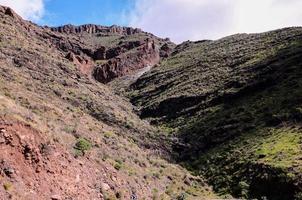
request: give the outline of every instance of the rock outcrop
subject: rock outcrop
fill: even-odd
[[[66,25],[58,27],[51,27],[51,30],[57,32],[68,34],[75,34],[82,33],[97,34],[95,33],[110,34],[128,35],[132,35],[144,32],[141,29],[128,27],[123,27],[114,25],[109,27],[107,26],[103,26],[91,24],[86,24],[84,25],[78,26],[70,25]]]
[[[11,8],[3,6],[0,6],[0,12],[4,13],[4,14],[9,16],[15,19],[16,21],[16,19],[20,19],[22,18],[11,9]]]
[[[106,59],[109,59],[106,63],[96,66],[93,72],[93,77],[97,80],[103,83],[107,83],[115,78],[127,75],[138,70],[147,66],[152,66],[158,63],[160,59],[159,49],[155,42],[148,39],[144,41],[139,41],[122,43],[121,45],[113,49],[109,49],[106,53]]]
[[[59,27],[45,28],[52,31],[54,35],[49,38],[55,46],[66,54],[66,58],[70,60],[84,73],[89,76],[92,75],[98,82],[107,83],[118,77],[128,75],[148,66],[152,66],[158,63],[161,58],[166,58],[175,46],[169,39],[161,39],[149,33],[146,33],[139,29],[128,27],[112,26],[108,27],[90,24],[78,26],[68,25]],[[112,41],[110,44],[105,42],[107,40]]]
[[[96,60],[104,60],[106,59],[106,55],[107,51],[106,52],[106,47],[102,46],[100,47],[94,51],[93,55],[93,59]]]

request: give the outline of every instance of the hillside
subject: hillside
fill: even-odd
[[[157,63],[160,58],[169,56],[169,45],[172,49],[174,44],[137,29],[121,27],[107,27],[92,25],[85,25],[77,27],[69,25],[57,28],[41,27],[24,20],[8,7],[0,7],[0,150],[0,199],[49,199],[53,200],[74,199],[185,199],[208,199],[217,197],[201,176],[192,176],[185,168],[171,162],[170,155],[171,149],[169,140],[159,129],[140,119],[134,112],[133,106],[124,98],[117,96],[105,83],[117,77],[133,73],[137,70]]]
[[[186,167],[198,174],[204,175],[219,194],[231,194],[236,197],[260,199],[264,197],[275,200],[294,199],[301,199],[302,194],[301,175],[301,137],[302,129],[301,125],[302,113],[302,27],[284,29],[258,34],[240,34],[227,37],[214,41],[186,42],[176,47],[170,57],[162,61],[159,67],[154,68],[136,81],[128,92],[131,102],[138,106],[140,116],[161,127],[169,136],[175,140],[174,148],[175,158]]]

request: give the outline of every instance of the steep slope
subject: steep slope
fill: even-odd
[[[216,190],[221,193],[230,193],[239,197],[278,199],[300,199],[302,190],[301,179],[301,149],[302,65],[302,28],[298,27],[278,30],[260,34],[240,34],[213,41],[186,42],[178,46],[169,58],[163,61],[159,67],[153,69],[135,82],[128,94],[132,102],[139,107],[141,116],[161,125],[171,136],[176,138],[174,149],[180,162],[197,173],[205,175]]]
[[[1,151],[0,160],[0,199],[131,199],[174,199],[186,196],[190,199],[198,199],[215,197],[211,190],[204,182],[202,178],[190,175],[186,170],[175,164],[171,164],[162,158],[168,158],[169,148],[169,143],[165,136],[158,130],[139,118],[133,111],[131,104],[113,93],[107,86],[92,79],[89,74],[93,72],[96,61],[88,51],[95,48],[88,45],[102,44],[112,37],[98,38],[99,43],[89,41],[93,32],[75,33],[64,32],[60,28],[54,29],[39,26],[23,20],[9,8],[0,7],[0,147]],[[129,34],[127,29],[127,33],[119,32],[116,38],[124,37],[130,40],[137,32]],[[110,45],[116,43],[107,41]]]

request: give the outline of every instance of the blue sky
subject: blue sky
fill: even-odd
[[[296,26],[302,26],[302,0],[0,0],[0,4],[9,6],[25,19],[33,21],[41,25],[56,26],[67,24],[73,24],[77,25],[89,23],[104,25],[113,25],[113,24],[140,28],[163,38],[168,37],[173,41],[177,43],[188,40],[216,39],[233,34],[240,33],[258,33],[285,27]]]
[[[77,25],[91,23],[95,24],[108,25],[116,24],[121,25],[128,25],[127,14],[133,9],[135,2],[134,0],[47,0],[44,5],[45,9],[43,17],[39,20],[39,24],[46,24],[50,26],[56,26],[70,23]]]

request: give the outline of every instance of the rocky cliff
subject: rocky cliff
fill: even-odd
[[[144,32],[141,30],[128,27],[124,27],[114,26],[108,27],[90,24],[80,26],[66,25],[61,27],[45,28],[60,34],[59,38],[53,38],[52,41],[58,48],[67,53],[66,58],[75,63],[83,73],[94,76],[93,77],[97,80],[103,83],[107,83],[118,77],[128,75],[148,66],[153,66],[159,62],[161,58],[166,57],[170,54],[175,45],[168,40],[161,39],[149,33]]]
[[[115,34],[127,36],[136,34],[143,33],[144,32],[140,29],[128,27],[112,26],[109,27],[91,24],[87,24],[79,26],[75,26],[70,24],[68,25],[66,25],[58,27],[51,27],[51,30],[57,32],[68,34],[79,34],[84,33],[95,34],[99,34],[99,36],[103,34],[105,36],[109,36],[113,34]]]

